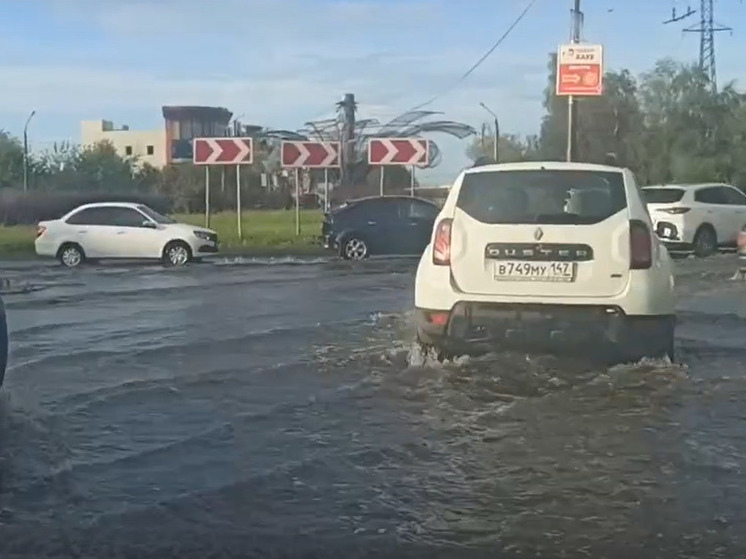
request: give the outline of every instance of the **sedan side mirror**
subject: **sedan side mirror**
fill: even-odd
[[[144,220],[142,224],[142,227],[148,228],[155,229],[157,228],[157,224],[152,221],[148,220]]]

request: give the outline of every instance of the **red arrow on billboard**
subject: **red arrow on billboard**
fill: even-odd
[[[220,137],[216,138],[195,138],[193,142],[193,163],[196,165],[249,165],[253,163],[253,142],[252,138],[233,138]]]
[[[309,168],[332,168],[340,166],[340,160],[341,144],[337,142],[297,141],[283,141],[281,147],[281,159],[283,167],[296,168],[306,167]]]
[[[429,164],[430,148],[429,140],[418,138],[376,138],[370,140],[368,144],[368,162],[372,165],[412,165],[425,166]]]

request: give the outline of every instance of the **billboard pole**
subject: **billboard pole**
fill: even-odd
[[[566,157],[568,162],[572,162],[576,157],[575,134],[577,123],[577,111],[575,105],[575,96],[571,95],[568,98],[568,117],[567,140],[567,152]],[[574,0],[574,5],[572,13],[571,43],[576,44],[580,42],[582,12],[580,12],[580,0]]]

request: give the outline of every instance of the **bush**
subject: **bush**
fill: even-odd
[[[24,193],[14,189],[0,189],[0,225],[8,226],[17,225],[30,225],[45,220],[57,219],[73,209],[83,204],[99,202],[125,202],[145,204],[162,213],[169,213],[172,208],[171,202],[167,197],[142,193],[118,194],[107,192],[65,192],[33,191]]]

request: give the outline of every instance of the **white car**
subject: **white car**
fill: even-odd
[[[708,256],[722,248],[734,248],[741,231],[746,224],[746,194],[731,185],[723,184],[684,184],[682,185],[660,185],[644,187],[642,191],[654,224],[655,232],[671,251],[691,252],[700,257]]]
[[[675,306],[673,264],[667,250],[652,232],[652,223],[632,173],[624,168],[577,163],[533,162],[482,166],[466,170],[457,178],[435,223],[432,238],[418,265],[415,288],[415,320],[419,344],[424,351],[436,350],[441,359],[502,347],[584,348],[589,356],[598,353],[614,362],[633,362],[647,356],[674,358]]]
[[[35,249],[39,256],[56,258],[67,267],[75,267],[87,260],[114,259],[148,259],[161,260],[168,265],[181,266],[198,257],[218,253],[218,235],[212,230],[178,222],[157,212],[145,205],[132,203],[95,203],[80,206],[58,220],[42,221],[38,225]]]

